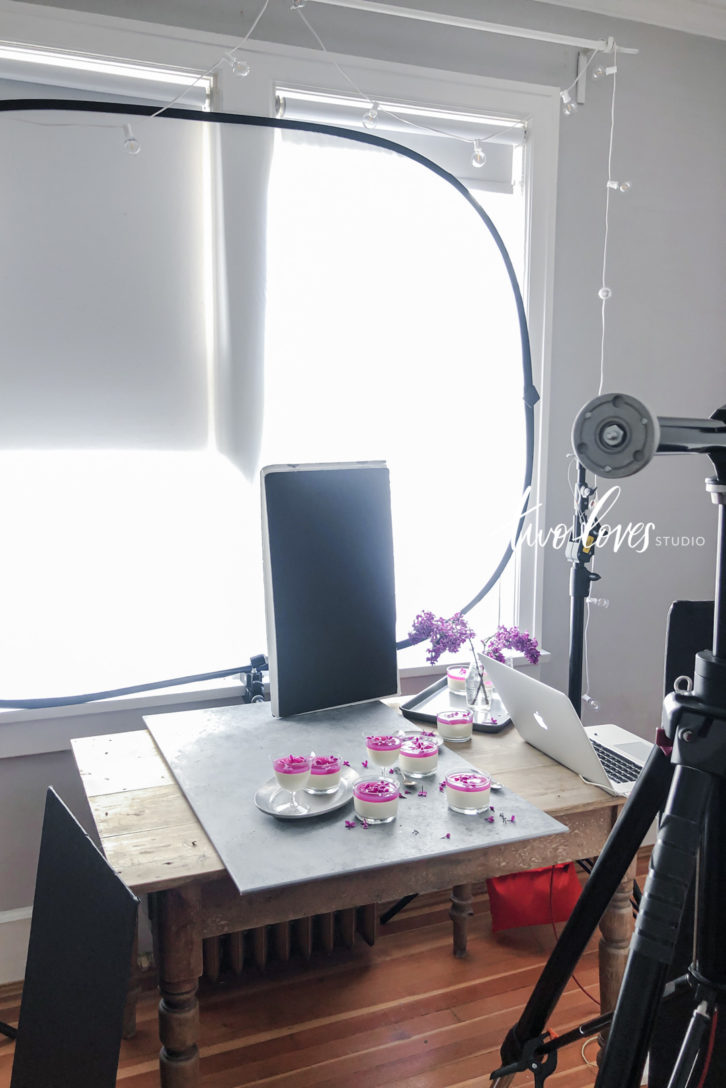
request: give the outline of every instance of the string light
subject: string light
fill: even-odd
[[[239,57],[236,55],[230,55],[226,58],[234,75],[241,78],[245,78],[250,74],[251,68],[248,62],[243,58]]]
[[[607,188],[610,189],[617,190],[623,193],[630,191],[631,187],[631,183],[627,181],[620,182],[616,180],[609,179],[606,184]]]
[[[472,164],[474,167],[481,168],[486,164],[487,158],[486,154],[483,149],[481,140],[474,140],[474,148],[472,158]]]
[[[290,6],[290,10],[300,10],[306,6],[307,0],[291,0]]]
[[[367,129],[373,129],[378,125],[379,111],[379,106],[377,102],[373,102],[368,110],[362,117],[362,124]]]
[[[563,90],[560,95],[563,106],[563,114],[567,116],[572,115],[577,109],[577,104],[572,99],[569,90]]]
[[[137,155],[141,149],[141,145],[134,135],[132,128],[130,124],[124,124],[123,127],[124,139],[123,143],[124,149],[129,155]]]
[[[600,65],[594,69],[592,75],[594,80],[601,80],[607,76],[614,75],[617,71],[617,66],[615,65],[607,67]]]

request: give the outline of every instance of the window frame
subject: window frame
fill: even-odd
[[[375,88],[378,95],[426,107],[510,115],[527,121],[524,173],[526,201],[525,281],[520,285],[528,321],[534,383],[543,400],[536,411],[533,481],[528,522],[536,528],[542,520],[545,497],[543,489],[548,437],[548,395],[550,383],[551,326],[559,119],[559,91],[556,87],[511,81],[338,54],[322,56],[319,51],[270,43],[246,42],[243,51],[252,66],[252,74],[242,81],[225,66],[215,73],[210,110],[274,116],[274,89],[280,82],[331,94],[341,90],[342,78],[333,65],[338,64],[363,88]],[[175,66],[204,73],[234,44],[222,37],[121,19],[68,11],[61,14],[44,9],[18,11],[17,7],[0,0],[0,9],[5,13],[4,38],[30,48],[63,50],[153,66]],[[515,558],[515,605],[518,624],[538,635],[541,629],[544,557],[541,548],[518,549]]]

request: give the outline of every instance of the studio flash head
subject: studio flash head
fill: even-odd
[[[586,404],[575,419],[572,432],[573,449],[580,463],[597,475],[609,478],[630,476],[646,466],[657,451],[660,439],[660,423],[639,400],[627,394],[617,393],[599,396]]]

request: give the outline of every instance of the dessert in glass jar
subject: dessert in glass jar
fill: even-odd
[[[490,809],[490,791],[491,781],[489,777],[481,772],[471,771],[459,771],[448,774],[445,780],[445,787],[448,807],[454,811],[465,814],[478,814]]]
[[[458,694],[465,694],[466,688],[466,680],[468,672],[468,666],[453,666],[447,668],[447,686],[449,690]]]
[[[403,741],[399,753],[399,769],[414,778],[421,778],[431,774],[436,770],[438,763],[438,745],[435,739],[424,737],[409,737]]]
[[[393,735],[379,735],[377,736],[368,736],[366,740],[367,756],[375,763],[380,766],[391,766],[396,762],[402,742],[402,737]]]
[[[368,778],[358,781],[354,787],[353,794],[354,810],[359,819],[370,824],[379,824],[388,823],[394,820],[397,814],[399,795],[399,782],[395,779],[381,779]]]
[[[437,716],[437,729],[440,735],[447,741],[453,743],[462,743],[471,740],[473,727],[473,712],[465,707],[460,710],[441,711]]]
[[[304,787],[306,793],[318,795],[328,795],[336,792],[339,788],[343,764],[342,758],[337,755],[317,755],[312,757],[308,779]]]

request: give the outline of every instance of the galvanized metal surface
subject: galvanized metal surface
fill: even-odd
[[[351,873],[415,860],[565,832],[568,828],[505,788],[491,795],[493,823],[482,817],[451,813],[439,785],[447,773],[468,767],[465,751],[458,753],[445,746],[440,750],[438,771],[400,801],[395,822],[365,829],[353,819],[352,803],[315,819],[279,820],[260,811],[254,804],[255,791],[272,775],[272,759],[285,754],[339,754],[363,775],[377,772],[372,763],[364,768],[366,735],[396,732],[403,724],[397,712],[377,701],[284,719],[272,719],[269,703],[150,715],[143,719],[201,824],[211,840],[241,893],[322,878],[334,873]],[[346,828],[346,821],[355,822],[354,828]]]

